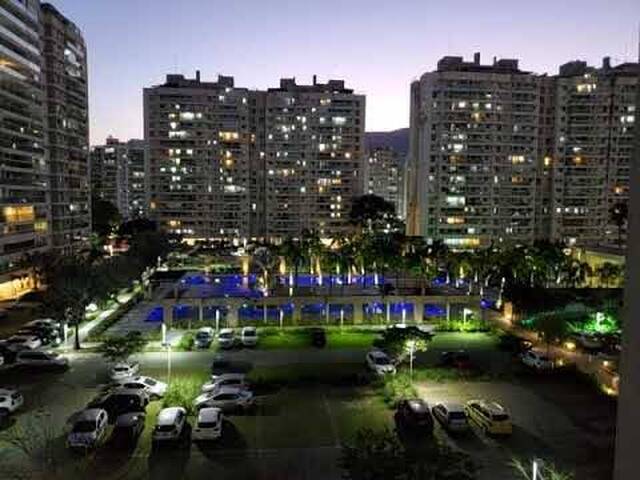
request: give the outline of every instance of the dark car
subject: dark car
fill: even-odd
[[[518,356],[524,353],[532,348],[532,344],[530,341],[523,339],[511,334],[502,334],[499,338],[498,348],[503,351],[511,352],[514,356]]]
[[[145,421],[145,414],[140,412],[122,414],[116,418],[115,424],[110,438],[110,442],[113,447],[121,449],[126,449],[134,447],[137,443],[139,437],[144,429]]]
[[[431,434],[433,430],[434,422],[428,405],[423,399],[409,399],[400,401],[397,406],[394,416],[396,427],[399,431],[417,432]]]
[[[470,357],[467,352],[463,350],[457,351],[446,351],[441,354],[441,364],[444,366],[452,367],[460,369],[469,369],[474,368]]]
[[[311,344],[315,347],[320,348],[324,348],[326,345],[326,333],[324,329],[320,328],[315,328],[310,330]]]
[[[24,327],[20,329],[17,333],[19,335],[30,335],[35,336],[40,339],[43,345],[48,345],[57,346],[61,344],[61,339],[58,333],[57,329],[38,327],[33,326],[31,327]]]
[[[16,355],[17,357],[17,353],[16,351],[11,349],[6,345],[4,345],[0,344],[0,354],[3,358],[4,362],[4,364],[11,364],[15,363]]]
[[[113,422],[121,415],[129,413],[144,413],[149,402],[149,398],[147,394],[140,390],[122,389],[118,389],[97,398],[88,405],[89,408],[101,408],[107,411],[110,422]]]

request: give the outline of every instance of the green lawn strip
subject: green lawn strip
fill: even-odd
[[[491,350],[495,349],[498,343],[498,338],[488,333],[473,333],[451,332],[440,332],[435,335],[433,339],[429,344],[429,349],[450,350],[458,350],[462,349],[475,350]]]
[[[338,431],[338,436],[341,442],[350,440],[358,430],[365,427],[372,428],[377,430],[393,426],[392,412],[373,388],[369,387],[359,387],[352,389],[332,389],[327,396],[328,404],[331,409],[333,418]]]
[[[284,329],[267,328],[259,330],[260,340],[257,347],[265,350],[282,349],[302,349],[311,347],[311,340],[309,329],[305,328],[290,328]],[[375,330],[349,328],[341,329],[338,327],[329,327],[325,328],[327,343],[325,348],[336,349],[363,348],[369,348],[377,334]]]

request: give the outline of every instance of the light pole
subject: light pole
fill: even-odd
[[[532,480],[544,480],[540,472],[540,469],[542,465],[542,461],[538,459],[534,459],[532,463]]]
[[[410,367],[410,378],[412,379],[413,368],[413,364],[415,348],[415,340],[408,340],[406,346],[407,347],[409,351]]]

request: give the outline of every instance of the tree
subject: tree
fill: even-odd
[[[154,232],[158,231],[157,224],[156,222],[145,218],[137,218],[125,222],[121,224],[118,230],[119,235],[129,236],[133,236],[140,233],[147,232]]]
[[[415,326],[408,326],[404,328],[390,328],[383,331],[381,337],[374,341],[374,345],[383,350],[396,359],[398,363],[402,362],[407,356],[420,351],[425,351],[433,337],[431,333],[426,332]]]
[[[388,429],[377,431],[369,428],[359,429],[351,442],[342,445],[341,456],[339,462],[344,471],[344,478],[352,480],[472,480],[476,478],[475,473],[476,468],[465,453],[456,451],[431,439],[417,445],[410,446],[402,443],[394,433]]]
[[[610,217],[612,221],[616,226],[618,230],[618,245],[621,246],[622,244],[622,235],[628,221],[628,203],[624,201],[619,201],[612,206],[610,210]]]
[[[567,333],[569,327],[565,319],[558,315],[550,314],[542,314],[535,318],[534,327],[536,331],[547,345],[547,352],[549,349],[551,343],[555,340],[562,339]]]
[[[398,226],[398,220],[396,216],[395,207],[392,203],[377,195],[370,194],[356,197],[353,201],[349,216],[350,222],[361,229],[371,231],[385,230],[390,231],[396,230]]]
[[[125,361],[131,356],[142,351],[146,343],[141,333],[137,331],[131,331],[124,336],[114,337],[109,337],[103,341],[98,350],[106,360],[113,362]]]
[[[104,237],[115,231],[121,220],[121,216],[116,206],[112,203],[106,200],[94,196],[91,200],[92,212],[92,231],[96,232],[99,236]]]
[[[291,287],[296,287],[298,277],[299,269],[304,259],[304,254],[302,244],[299,240],[287,237],[280,246],[279,253],[284,257],[287,266],[290,273],[293,273],[293,282]]]

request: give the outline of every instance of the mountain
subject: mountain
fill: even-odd
[[[365,132],[365,147],[370,150],[371,149],[383,147],[390,147],[398,152],[405,154],[408,152],[409,144],[409,127],[386,132]]]

